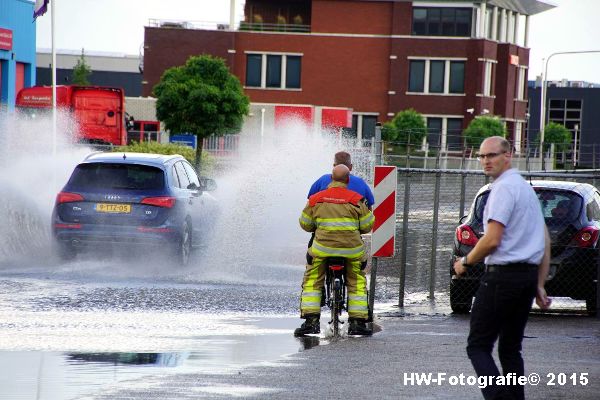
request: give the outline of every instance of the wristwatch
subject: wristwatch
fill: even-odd
[[[461,258],[461,262],[463,266],[468,268],[468,267],[472,266],[471,265],[467,263],[467,257],[466,255]]]

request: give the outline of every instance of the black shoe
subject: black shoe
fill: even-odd
[[[305,322],[298,328],[294,332],[294,336],[297,337],[304,336],[310,334],[320,334],[320,316],[307,316]]]
[[[366,320],[360,319],[349,319],[348,335],[352,336],[356,335],[365,336],[372,336],[372,330],[366,326]]]

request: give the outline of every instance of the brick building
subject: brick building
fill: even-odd
[[[190,55],[210,54],[224,58],[233,73],[238,76],[254,107],[272,106],[274,118],[298,106],[302,118],[317,125],[331,124],[347,128],[358,138],[368,139],[373,137],[376,122],[385,122],[402,109],[413,108],[426,117],[431,146],[449,150],[461,148],[462,131],[474,117],[484,114],[498,115],[506,121],[510,137],[518,148],[524,139],[527,105],[527,73],[529,54],[527,34],[530,16],[554,7],[540,0],[409,1],[403,0],[247,0],[244,8],[245,20],[239,24],[217,24],[212,26],[190,22],[156,21],[145,29],[143,95],[148,96],[166,68],[183,64]]]

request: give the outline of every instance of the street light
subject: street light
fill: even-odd
[[[543,151],[541,147],[544,140],[544,133],[546,108],[547,84],[547,76],[548,64],[551,58],[556,55],[577,54],[600,53],[600,50],[587,50],[583,51],[576,51],[556,52],[551,54],[545,61],[544,72],[542,78],[541,96],[540,115],[540,154],[543,154]]]

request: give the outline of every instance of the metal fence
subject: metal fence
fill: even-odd
[[[400,307],[429,302],[445,306],[451,306],[451,265],[457,252],[455,248],[456,228],[472,218],[460,219],[468,213],[479,189],[489,181],[481,171],[469,170],[455,170],[398,168],[396,234],[396,255],[392,258],[380,258],[377,263],[376,298],[380,300],[397,301]],[[580,197],[578,206],[573,206],[567,213],[581,213],[592,219],[588,224],[596,226],[582,232],[583,227],[578,225],[573,215],[559,216],[561,201],[577,197],[561,191],[548,192],[544,197],[538,192],[543,212],[553,240],[551,278],[547,285],[549,295],[553,296],[553,310],[584,311],[596,308],[596,283],[598,254],[595,244],[590,248],[581,247],[597,240],[600,217],[600,198],[595,188],[600,171],[588,174],[565,172],[537,172],[521,173],[529,180],[556,180],[590,184],[594,186],[579,185],[579,190],[592,190],[584,202]],[[464,292],[463,301],[468,301],[468,309],[457,307],[457,311],[468,311],[473,292]],[[481,226],[474,229],[478,235],[484,230]],[[478,286],[478,276],[475,276],[474,287]],[[466,291],[474,288],[460,288]]]

